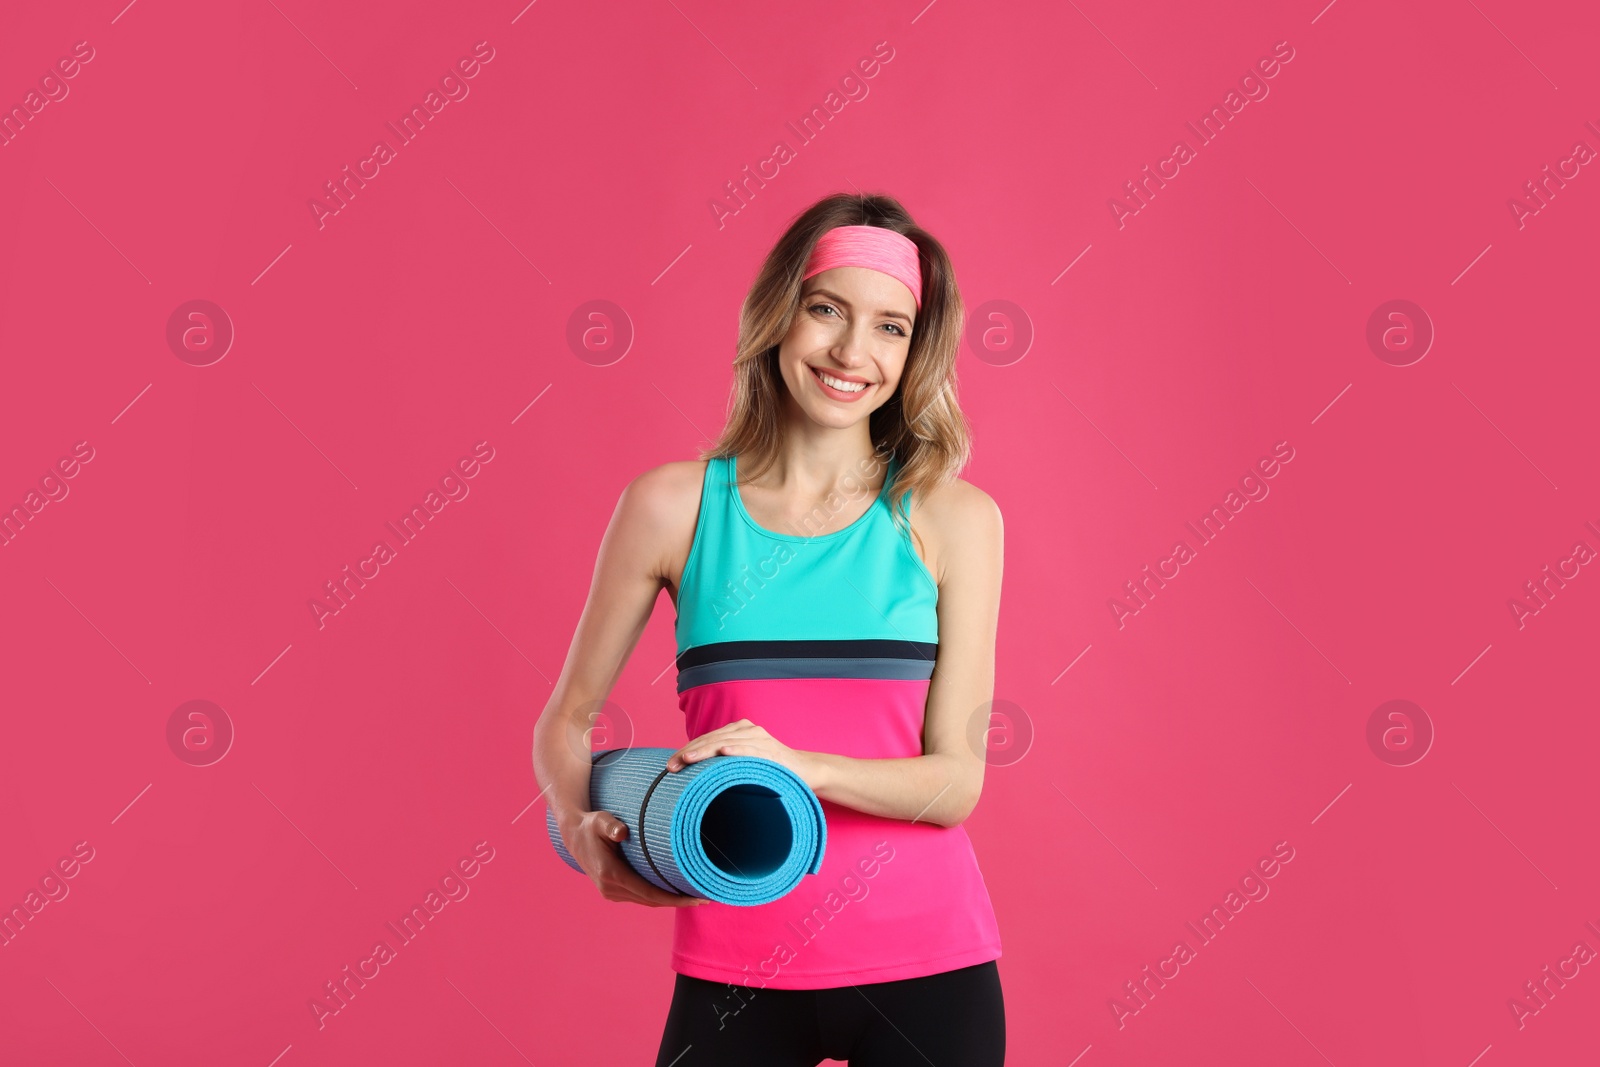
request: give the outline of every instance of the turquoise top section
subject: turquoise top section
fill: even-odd
[[[808,515],[807,528],[789,533],[762,528],[747,512],[736,485],[736,457],[716,457],[707,462],[696,529],[681,582],[675,626],[678,653],[706,644],[735,641],[886,639],[937,643],[937,585],[904,530],[895,526],[888,498],[898,466],[897,457],[891,457],[883,486],[869,508],[859,518],[840,529],[831,521],[837,512],[825,503]],[[835,508],[845,510],[842,493]]]

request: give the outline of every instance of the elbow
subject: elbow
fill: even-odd
[[[981,792],[981,781],[963,789],[953,801],[943,810],[939,825],[948,828],[954,828],[963,824],[976,808]]]

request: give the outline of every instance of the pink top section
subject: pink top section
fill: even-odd
[[[858,266],[876,270],[900,280],[911,291],[919,311],[921,307],[922,283],[918,249],[915,243],[900,233],[883,227],[867,225],[845,225],[828,230],[818,239],[801,280],[828,269],[843,266]]]
[[[675,910],[672,969],[692,977],[759,988],[801,989],[837,987],[923,976],[1000,958],[1001,944],[994,911],[966,830],[878,817],[823,801],[829,833],[822,868],[779,901],[750,908],[713,903]],[[841,678],[736,679],[694,687],[679,694],[688,736],[694,737],[741,718],[750,718],[793,747],[866,759],[921,756],[921,733],[929,683],[925,680]]]

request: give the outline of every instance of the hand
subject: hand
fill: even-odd
[[[562,839],[569,852],[595,884],[603,898],[610,901],[635,903],[652,907],[671,907],[694,906],[710,902],[702,898],[671,893],[644,880],[624,859],[617,844],[628,836],[628,827],[609,812],[596,810],[583,813],[577,822],[561,828]]]
[[[670,772],[676,772],[691,763],[717,755],[739,755],[760,757],[782,764],[793,771],[815,791],[822,773],[822,767],[813,754],[788,747],[748,719],[741,719],[695,738],[668,758],[667,767]]]

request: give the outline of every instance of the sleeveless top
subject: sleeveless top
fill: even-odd
[[[840,529],[823,506],[808,515],[804,532],[782,533],[759,526],[745,509],[736,485],[734,457],[712,458],[706,468],[697,523],[679,589],[676,621],[678,694],[688,740],[745,717],[791,748],[868,759],[921,757],[924,712],[938,645],[937,585],[903,529],[893,523],[888,496],[898,464],[891,455],[883,487],[864,515]],[[828,835],[821,869],[780,900],[757,906],[703,905],[675,909],[671,969],[692,977],[760,988],[817,989],[918,977],[994,960],[1002,954],[996,918],[966,829],[871,815],[823,800]]]

